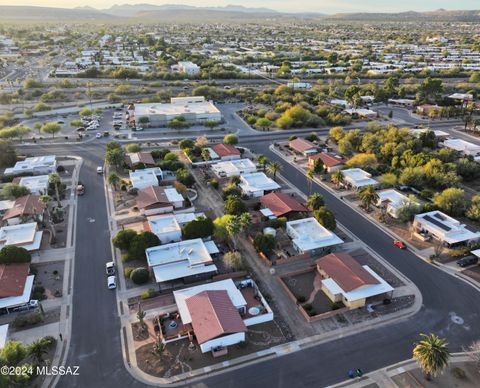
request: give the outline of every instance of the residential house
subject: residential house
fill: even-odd
[[[161,244],[163,244],[181,241],[182,237],[182,229],[185,224],[194,220],[199,217],[204,216],[204,213],[176,213],[178,214],[149,216],[146,221],[144,230],[152,231],[160,240]]]
[[[371,174],[359,168],[352,168],[350,169],[341,170],[344,176],[344,185],[352,188],[356,190],[369,185],[377,186],[380,183],[371,177]]]
[[[291,195],[285,193],[279,192],[273,192],[260,197],[260,203],[264,206],[260,211],[263,215],[270,218],[275,217],[273,218],[279,217],[288,216],[295,213],[307,213],[308,209],[304,205],[299,202]]]
[[[12,181],[21,186],[28,188],[31,194],[40,195],[48,195],[49,181],[48,175],[41,175],[37,176],[17,177]]]
[[[253,173],[240,175],[241,182],[239,186],[244,194],[249,197],[259,197],[274,191],[280,189],[280,185],[272,179],[267,176],[262,172],[257,172]]]
[[[237,159],[240,159],[241,155],[240,151],[234,146],[229,144],[219,143],[221,144],[216,144],[209,148],[211,159],[220,159],[221,161],[225,161]]]
[[[210,351],[214,354],[216,350],[222,350],[229,346],[245,341],[245,333],[249,326],[273,320],[273,312],[256,285],[251,278],[236,280],[228,279],[196,286],[180,290],[174,291],[174,296],[181,322],[181,326],[191,328],[203,353]],[[177,336],[170,340],[177,340],[185,337]],[[169,342],[168,338],[163,337],[164,343]]]
[[[37,222],[42,220],[46,206],[47,205],[40,201],[40,196],[31,195],[27,195],[16,199],[12,207],[6,211],[2,219],[3,221],[7,221],[8,225],[13,225],[28,221],[33,221]]]
[[[289,141],[289,147],[296,152],[305,156],[319,152],[318,151],[317,146],[311,142],[305,139],[300,138],[296,138],[296,139]]]
[[[0,228],[0,249],[4,247],[4,246],[13,245],[24,248],[29,251],[35,251],[40,248],[43,232],[38,230],[37,223],[33,221],[33,223],[20,224],[16,225],[11,225]]]
[[[480,145],[475,144],[461,139],[447,139],[440,144],[444,147],[449,148],[459,152],[466,156],[472,156],[476,161],[480,161]]]
[[[211,165],[211,168],[215,175],[220,178],[226,177],[239,176],[243,174],[248,174],[256,172],[256,165],[249,159],[234,159],[236,160],[231,160],[219,162]]]
[[[342,156],[324,152],[308,155],[307,168],[313,168],[316,160],[322,160],[324,166],[328,173],[331,173],[344,167],[347,159],[342,157]]]
[[[4,311],[8,312],[13,308],[20,306],[29,302],[32,291],[34,279],[34,275],[29,275],[30,263],[12,263],[10,264],[0,264],[0,311]]]
[[[151,186],[158,186],[159,182],[162,178],[163,174],[161,169],[157,167],[153,168],[149,168],[141,169],[133,171],[129,171],[129,175],[131,183],[133,188],[142,189]]]
[[[470,230],[463,224],[459,221],[447,215],[440,211],[437,210],[429,212],[415,215],[413,225],[419,238],[428,239],[430,236],[450,247],[468,243],[472,241],[478,241],[480,238],[480,232],[474,232]]]
[[[353,257],[346,253],[342,252],[327,255],[316,260],[317,269],[322,278],[322,284],[321,289],[328,297],[332,302],[337,303],[341,302],[350,309],[364,307],[366,303],[374,298],[377,300],[391,299],[394,289],[367,265],[360,265]]]
[[[149,186],[139,190],[137,195],[136,202],[138,208],[143,215],[150,215],[167,213],[171,213],[174,209],[178,209],[184,207],[184,198],[174,187],[168,186]]]
[[[190,283],[211,278],[217,272],[217,268],[213,261],[211,254],[217,253],[218,249],[211,240],[208,245],[204,243],[202,239],[198,239],[188,240],[153,247],[146,249],[147,262],[150,269],[154,276],[157,283],[163,283],[177,281],[182,281],[185,283]]]
[[[346,113],[352,116],[357,116],[362,118],[373,119],[378,117],[378,113],[372,110],[363,108],[351,108],[349,109],[345,109]]]
[[[125,162],[129,167],[133,169],[140,164],[148,167],[156,165],[155,164],[155,162],[150,152],[137,152],[133,153],[127,153],[125,156]]]
[[[409,204],[410,200],[407,196],[393,189],[385,189],[377,192],[379,198],[376,204],[377,207],[384,207],[387,213],[394,218],[398,218],[398,210]],[[420,205],[418,202],[414,202],[418,207],[420,211]]]
[[[342,244],[344,242],[337,235],[323,226],[314,218],[311,217],[302,219],[290,221],[286,223],[286,230],[288,235],[291,239],[295,250],[300,254],[310,253],[312,255],[316,255],[336,245]]]
[[[55,172],[57,167],[56,156],[54,155],[50,155],[46,156],[39,156],[26,158],[25,160],[17,162],[14,167],[5,169],[4,175],[18,175],[23,173],[40,174],[47,174]]]

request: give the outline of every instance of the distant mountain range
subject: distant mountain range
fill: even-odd
[[[397,13],[341,13],[330,15],[312,12],[296,13],[285,13],[266,8],[253,8],[236,5],[228,5],[224,7],[201,7],[173,4],[160,5],[144,4],[123,4],[113,6],[107,9],[97,9],[90,7],[81,7],[70,9],[62,8],[27,6],[0,6],[0,20],[19,20],[75,22],[85,20],[134,20],[168,22],[194,22],[253,21],[287,19],[327,20],[336,21],[395,21],[399,22],[412,21],[449,21],[480,22],[480,10],[466,11],[449,11],[441,9],[429,12],[416,12],[412,11]]]

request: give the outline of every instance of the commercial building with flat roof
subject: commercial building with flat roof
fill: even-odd
[[[173,119],[183,117],[187,123],[200,123],[208,121],[222,121],[222,115],[216,106],[210,101],[206,101],[204,96],[194,96],[190,97],[183,97],[171,98],[171,103],[153,103],[135,104],[134,109],[134,115],[136,122],[141,117],[147,117],[151,126],[164,126]]]

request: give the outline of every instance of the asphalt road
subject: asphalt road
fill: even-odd
[[[410,357],[413,343],[421,332],[434,332],[448,339],[451,351],[457,351],[480,337],[480,294],[467,284],[422,261],[408,251],[401,251],[394,247],[389,236],[319,186],[314,184],[313,189],[323,194],[329,207],[334,211],[338,220],[359,238],[375,250],[416,284],[423,295],[423,305],[421,311],[411,318],[358,334],[338,339],[278,358],[203,379],[191,386],[217,387],[322,387],[344,380],[349,369],[359,367],[368,372]],[[107,290],[103,264],[110,259],[110,245],[102,179],[95,172],[96,166],[102,164],[104,141],[68,147],[35,147],[36,153],[72,154],[82,156],[85,161],[80,177],[87,189],[86,196],[79,198],[76,231],[75,275],[72,314],[72,337],[66,365],[80,365],[80,377],[62,377],[58,387],[141,387],[145,385],[134,380],[124,368],[120,343],[120,330],[114,292]],[[272,160],[277,159],[284,165],[282,174],[302,191],[307,192],[307,179],[294,168],[269,151],[268,147],[273,140],[261,140],[241,143],[253,150],[264,154]],[[464,319],[464,324],[456,324],[451,320],[453,314]],[[89,222],[88,217],[94,218],[96,222]]]

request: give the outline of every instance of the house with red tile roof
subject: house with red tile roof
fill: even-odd
[[[6,211],[2,219],[3,221],[7,221],[8,225],[14,225],[19,224],[24,222],[33,221],[37,222],[42,220],[47,205],[40,201],[40,196],[32,195],[26,195],[16,199],[12,207]]]
[[[34,275],[29,275],[30,263],[14,263],[10,264],[0,264],[0,309],[6,309],[7,311],[12,308],[22,305],[29,302],[33,286]]]
[[[273,192],[260,197],[260,201],[263,206],[265,208],[260,211],[267,217],[271,214],[276,217],[279,217],[291,215],[293,213],[304,212],[308,212],[307,208],[292,196],[285,193],[279,192]],[[268,209],[270,212],[263,211]]]
[[[219,159],[223,161],[233,160],[236,159],[240,159],[241,155],[240,151],[235,147],[235,146],[227,144],[222,143],[214,145],[210,149],[210,154],[212,159]]]
[[[352,309],[365,306],[366,302],[374,298],[382,300],[386,298],[392,298],[393,288],[374,271],[367,265],[362,265],[350,255],[344,252],[339,252],[327,255],[316,260],[317,269],[323,280],[321,290],[335,303],[339,302]]]
[[[307,140],[300,138],[296,138],[296,139],[289,141],[289,147],[296,152],[302,154],[306,156],[310,154],[316,153],[318,151],[317,146],[316,146],[311,142]]]
[[[330,153],[322,152],[308,156],[307,167],[313,168],[316,160],[322,160],[323,163],[328,173],[330,173],[336,170],[340,169],[344,167],[347,160],[341,156],[332,154]]]

